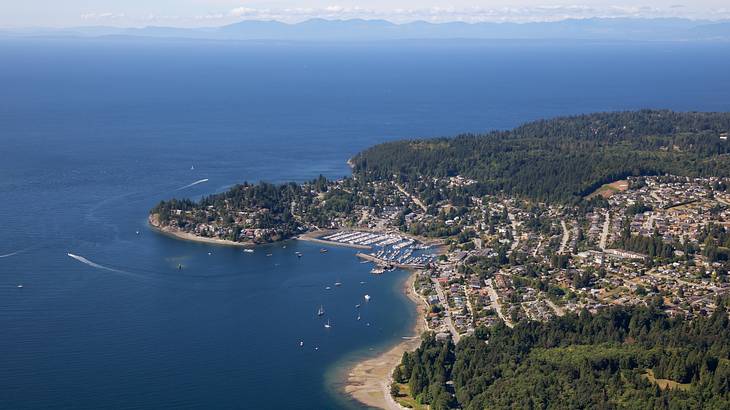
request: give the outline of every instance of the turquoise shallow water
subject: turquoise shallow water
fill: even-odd
[[[402,271],[373,278],[348,248],[333,248],[323,256],[318,245],[293,241],[262,247],[254,253],[176,240],[151,232],[146,225],[147,210],[159,200],[173,196],[200,197],[245,180],[300,181],[322,174],[335,178],[349,173],[344,160],[366,146],[395,138],[440,135],[514,126],[525,120],[568,113],[648,107],[730,111],[730,54],[727,45],[647,44],[414,43],[408,42],[349,45],[51,40],[0,40],[0,293],[0,408],[280,408],[323,409],[357,406],[338,395],[340,365],[381,350],[398,341],[411,327],[413,313],[399,286],[406,274]],[[366,292],[374,298],[363,309],[363,320],[357,323],[355,308]],[[326,331],[315,311],[323,303],[333,328]],[[67,256],[69,252],[87,259],[93,266]],[[179,189],[203,178],[209,182]],[[326,291],[337,280],[344,286]]]

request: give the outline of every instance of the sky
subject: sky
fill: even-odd
[[[477,22],[485,21],[506,22],[554,21],[569,18],[612,17],[679,17],[716,20],[730,19],[730,0],[498,0],[454,0],[444,1],[422,0],[168,0],[0,0],[0,27],[11,28],[36,27],[112,26],[123,27],[162,26],[191,27],[218,26],[244,20],[276,20],[293,23],[311,18],[344,19],[353,18],[384,19],[399,23],[420,20],[436,22],[456,21]]]

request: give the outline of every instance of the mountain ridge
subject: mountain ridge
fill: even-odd
[[[246,20],[216,27],[196,28],[186,28],[166,26],[148,26],[136,28],[120,28],[100,26],[76,27],[61,29],[42,28],[13,30],[9,29],[0,30],[0,36],[31,36],[94,37],[115,36],[225,40],[288,40],[311,41],[353,41],[427,39],[482,39],[486,40],[515,39],[635,40],[656,41],[730,41],[730,20],[694,20],[678,18],[603,18],[569,19],[552,22],[486,22],[470,23],[457,21],[440,23],[434,23],[421,20],[405,23],[396,23],[380,19],[355,19],[333,20],[315,18],[296,23],[289,23],[273,20]]]

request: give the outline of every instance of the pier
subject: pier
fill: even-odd
[[[382,259],[372,255],[358,252],[356,256],[364,260],[370,261],[382,266],[388,266],[403,269],[424,269],[428,266],[424,264],[400,263],[388,260]]]

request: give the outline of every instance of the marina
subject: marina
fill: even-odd
[[[425,253],[430,247],[415,240],[399,234],[352,231],[338,231],[319,238],[320,241],[327,242],[334,244],[355,246],[372,250],[368,253],[361,252],[356,255],[366,263],[371,262],[377,264],[370,272],[378,275],[397,268],[410,269],[423,269],[433,261],[436,255],[431,253]]]

